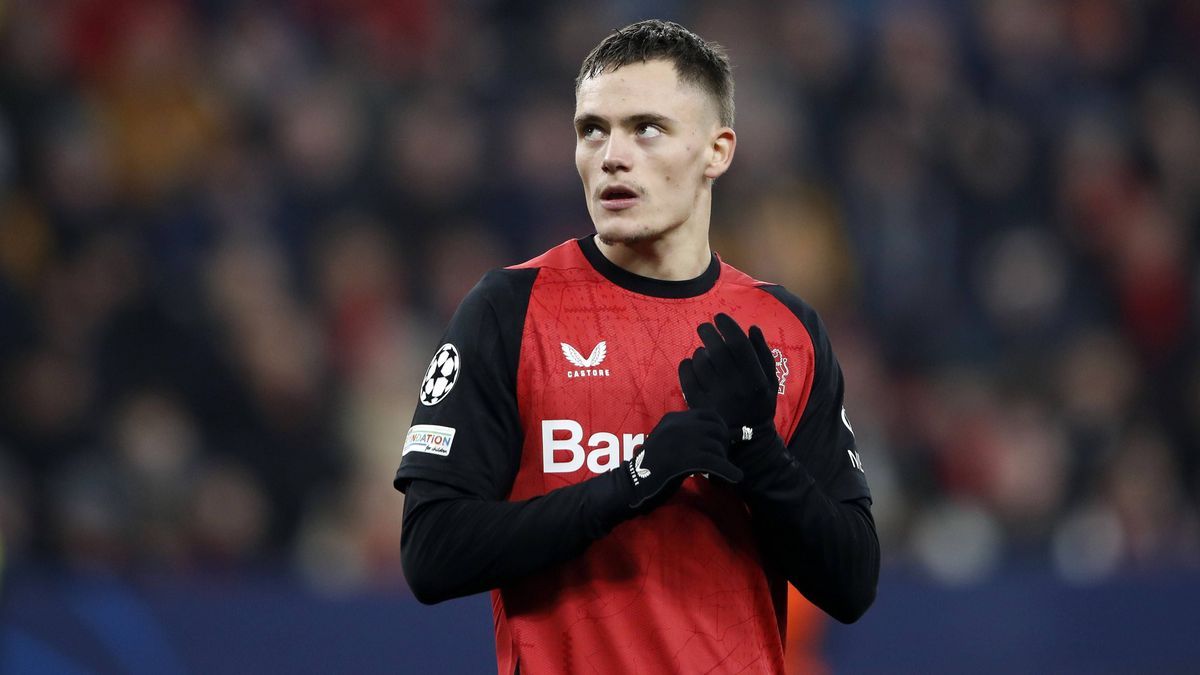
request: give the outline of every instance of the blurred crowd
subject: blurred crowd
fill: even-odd
[[[587,50],[612,29],[649,15],[675,19],[728,47],[736,71],[739,145],[733,168],[716,187],[712,237],[722,257],[758,277],[783,283],[816,306],[827,322],[848,382],[847,406],[872,488],[886,565],[912,564],[949,583],[971,583],[1006,563],[1036,563],[1078,583],[1133,569],[1200,567],[1200,240],[1200,5],[1186,0],[1020,0],[562,3],[488,0],[46,0],[0,3],[0,557],[82,569],[234,572],[283,563],[322,588],[399,583],[400,496],[390,485],[427,361],[455,304],[488,268],[518,262],[591,229],[573,162],[572,81]]]

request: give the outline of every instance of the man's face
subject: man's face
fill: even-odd
[[[661,59],[643,63],[635,63],[581,81],[576,97],[575,125],[577,141],[575,157],[591,216],[601,240],[607,243],[633,243],[655,239],[693,220],[701,207],[705,225],[708,217],[708,180],[723,172],[727,162],[714,169],[714,143],[721,131],[715,103],[697,86],[679,81],[672,63]]]

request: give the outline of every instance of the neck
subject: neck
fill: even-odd
[[[708,218],[704,217],[669,229],[659,236],[636,241],[605,243],[598,234],[593,237],[599,251],[610,261],[624,270],[647,278],[671,281],[681,281],[696,278],[705,272],[712,258],[708,240]]]
[[[600,252],[614,264],[629,272],[645,277],[659,280],[680,281],[692,279],[704,273],[711,260],[711,252],[706,240],[695,242],[673,242],[661,239],[626,244],[622,243],[606,244],[596,235],[594,239]]]

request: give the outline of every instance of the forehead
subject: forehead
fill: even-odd
[[[652,113],[675,118],[699,118],[711,104],[707,95],[700,87],[680,80],[672,63],[665,60],[633,63],[584,79],[576,92],[576,115],[595,115],[600,117],[615,118],[638,114]]]

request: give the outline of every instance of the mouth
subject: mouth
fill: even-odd
[[[619,184],[617,185],[611,185],[605,188],[600,192],[599,201],[602,207],[607,210],[614,211],[624,210],[635,205],[639,199],[638,193],[632,188]]]

